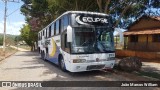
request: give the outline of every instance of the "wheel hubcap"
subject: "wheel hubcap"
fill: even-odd
[[[64,68],[64,60],[62,58],[61,63],[61,67]]]

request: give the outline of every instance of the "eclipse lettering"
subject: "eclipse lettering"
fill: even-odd
[[[90,22],[97,22],[104,23],[108,23],[107,19],[103,18],[99,18],[87,17],[82,17],[83,22],[87,22],[85,23]]]

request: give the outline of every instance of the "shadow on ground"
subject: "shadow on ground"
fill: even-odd
[[[16,56],[38,56],[39,55],[38,52],[25,51],[23,51],[24,53],[23,54],[15,55]]]

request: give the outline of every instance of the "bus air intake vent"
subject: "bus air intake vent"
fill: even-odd
[[[87,70],[95,70],[104,68],[105,65],[89,65],[91,66],[87,66]]]

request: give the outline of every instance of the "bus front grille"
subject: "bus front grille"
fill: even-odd
[[[87,66],[87,70],[93,70],[100,69],[104,68],[105,65],[89,65],[91,66]]]

